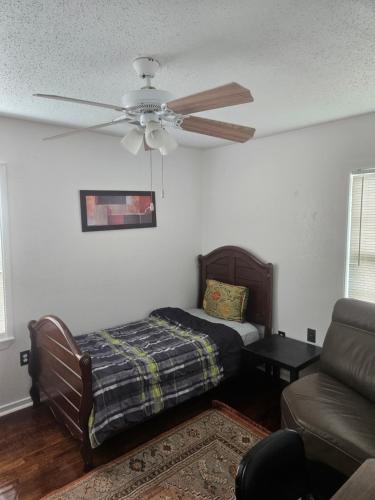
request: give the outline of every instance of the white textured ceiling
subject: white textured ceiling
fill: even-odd
[[[176,97],[235,81],[251,89],[255,103],[202,113],[203,116],[256,127],[258,137],[309,125],[375,110],[375,2],[370,0],[57,0],[0,0],[0,113],[68,125],[87,126],[112,119],[116,112],[66,103],[43,100],[32,97],[35,92],[48,93],[118,104],[124,91],[140,87],[131,65],[133,58],[142,55],[151,55],[159,59],[163,66],[154,83],[157,87],[171,91]],[[226,142],[180,131],[178,140],[187,146],[208,147]],[[121,133],[121,127],[111,127],[111,133]]]

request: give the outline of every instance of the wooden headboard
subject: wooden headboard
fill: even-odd
[[[240,285],[249,288],[249,298],[246,316],[247,321],[265,326],[265,335],[272,334],[273,281],[273,265],[269,263],[264,263],[249,252],[239,247],[233,246],[224,246],[214,250],[205,256],[199,255],[199,300],[198,307],[202,307],[203,299],[206,287],[206,279],[213,279],[236,285]]]

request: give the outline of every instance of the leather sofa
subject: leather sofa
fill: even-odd
[[[285,388],[281,397],[282,426],[296,430],[303,436],[307,459],[328,465],[348,477],[368,458],[375,457],[375,304],[349,299],[339,299],[334,308],[332,318],[323,346],[319,372],[303,377]]]

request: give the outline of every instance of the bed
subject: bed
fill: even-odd
[[[247,251],[238,247],[225,246],[199,257],[199,291],[197,308],[184,310],[168,307],[156,310],[143,320],[85,335],[73,336],[62,320],[52,315],[45,315],[37,321],[31,320],[28,325],[31,338],[31,352],[29,370],[32,381],[30,392],[34,406],[39,406],[41,397],[47,401],[56,419],[64,425],[81,444],[81,451],[86,471],[92,467],[93,449],[107,438],[109,430],[100,424],[101,411],[107,411],[111,400],[116,400],[121,409],[113,411],[110,430],[112,434],[130,426],[122,427],[121,412],[126,413],[127,422],[135,425],[161,411],[213,388],[224,379],[234,375],[239,370],[241,346],[272,332],[272,293],[273,266],[263,262]],[[232,323],[228,325],[222,320],[205,316],[202,306],[207,279],[214,279],[225,283],[244,286],[249,289],[249,298],[245,315],[246,322],[236,326]],[[147,383],[155,369],[160,371],[159,381],[162,386]],[[152,358],[147,357],[151,339],[156,339],[157,349],[153,346]],[[137,366],[138,377],[131,376],[135,362]],[[116,373],[116,384],[112,384],[113,366]],[[110,420],[107,413],[102,422]],[[159,402],[163,404],[159,408],[154,408]],[[138,401],[142,393],[142,406]],[[162,393],[164,398],[154,397]],[[157,364],[152,363],[158,355]],[[111,367],[112,373],[106,372]],[[153,398],[147,396],[152,392]]]

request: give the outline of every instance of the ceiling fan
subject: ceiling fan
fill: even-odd
[[[237,83],[231,83],[178,99],[173,99],[169,92],[152,87],[151,82],[160,66],[159,62],[151,57],[139,57],[133,61],[133,66],[139,77],[145,81],[145,86],[138,90],[127,92],[122,98],[122,106],[47,94],[34,94],[34,96],[110,109],[120,112],[119,116],[110,121],[85,128],[74,129],[67,132],[45,138],[44,141],[66,137],[74,134],[106,127],[125,122],[135,126],[120,140],[123,147],[133,154],[137,154],[143,144],[146,149],[158,149],[163,156],[177,148],[178,144],[174,137],[166,131],[166,127],[170,126],[187,131],[225,139],[236,142],[245,142],[252,138],[255,132],[254,128],[198,117],[191,116],[192,113],[246,103],[253,101],[250,91]]]

